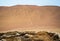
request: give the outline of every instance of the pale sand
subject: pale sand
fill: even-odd
[[[27,31],[25,30],[30,31],[42,31],[40,30],[45,31],[57,32],[60,33],[60,7],[56,6],[22,6],[16,5],[18,6],[6,7],[0,6],[0,32],[9,31],[13,30],[16,31],[16,30],[19,31]]]

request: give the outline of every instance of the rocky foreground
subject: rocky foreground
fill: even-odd
[[[28,31],[23,32],[13,31],[14,32],[10,32],[0,33],[0,41],[60,41],[60,36],[59,38],[58,34],[53,33],[49,32],[41,31],[40,32]]]

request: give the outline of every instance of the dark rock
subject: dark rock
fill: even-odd
[[[4,33],[0,33],[0,41],[60,41],[60,38],[57,34],[48,32],[42,31],[35,33],[37,32],[31,32],[27,31],[29,32],[9,32],[2,34]],[[10,36],[9,37],[9,35],[10,35]],[[12,36],[13,35],[15,36]]]

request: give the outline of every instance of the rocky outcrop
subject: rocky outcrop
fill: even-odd
[[[30,31],[23,32],[13,31],[15,32],[10,32],[0,33],[0,41],[56,41],[60,41],[59,39],[60,39],[60,37],[57,35],[59,34],[48,32],[42,31],[38,32]]]

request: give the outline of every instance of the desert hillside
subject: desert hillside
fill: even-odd
[[[5,31],[9,30],[7,31],[14,30],[22,31],[29,30],[38,31],[42,30],[55,32],[59,32],[60,34],[60,7],[56,6],[39,6],[25,5],[17,5],[15,6],[8,7],[6,6],[0,6],[0,32]]]

